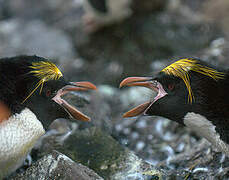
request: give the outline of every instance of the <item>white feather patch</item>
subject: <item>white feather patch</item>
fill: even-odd
[[[1,123],[0,126],[0,179],[5,176],[14,171],[20,166],[21,166],[23,162],[27,155],[33,147],[36,142],[45,132],[45,131],[41,123],[37,118],[33,112],[26,108],[26,109],[21,112],[20,114],[16,114],[12,116],[7,120]]]
[[[225,143],[220,139],[220,135],[216,132],[215,127],[207,118],[199,114],[197,114],[193,112],[190,112],[186,114],[184,118],[184,124],[188,127],[193,130],[199,135],[205,138],[214,146],[220,151],[224,153],[229,157],[229,145]]]

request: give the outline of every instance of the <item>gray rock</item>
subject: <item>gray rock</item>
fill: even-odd
[[[207,140],[203,139],[197,143],[191,148],[185,152],[175,155],[169,159],[158,164],[157,167],[166,171],[166,175],[170,178],[185,179],[221,179],[225,180],[228,179],[229,175],[229,163],[228,159],[224,154],[217,152],[213,150],[210,144]]]
[[[77,180],[75,179],[82,180],[102,180],[104,179],[99,176],[92,170],[87,167],[73,161],[68,157],[56,151],[52,151],[51,154],[48,154],[28,168],[27,171],[12,178],[10,179],[13,180],[40,180],[45,179],[66,180]]]
[[[126,180],[130,179],[132,180],[136,180],[140,177],[143,179],[151,178],[152,176],[156,176],[159,180],[162,176],[161,172],[155,169],[149,164],[144,161],[138,157],[132,152],[122,146],[108,134],[100,129],[95,127],[91,127],[93,128],[86,129],[82,131],[78,130],[74,133],[64,142],[63,146],[56,146],[54,142],[50,139],[43,142],[43,146],[39,149],[40,155],[46,154],[55,149],[65,154],[75,161],[81,163],[86,166],[93,170],[105,179],[118,180]]]
[[[0,38],[1,42],[0,47],[0,51],[1,57],[8,56],[12,56],[22,54],[39,55],[43,57],[54,58],[58,58],[62,60],[62,61],[71,59],[75,56],[75,52],[73,51],[73,47],[72,43],[70,39],[63,31],[53,28],[49,27],[41,21],[37,20],[31,21],[27,23],[22,21],[18,19],[13,19],[9,21],[4,21],[0,22]]]
[[[73,10],[81,5],[82,5],[82,0],[68,0],[64,1],[58,0],[50,0],[52,1],[40,0],[39,2],[35,0],[16,0],[18,1],[11,0],[7,0],[9,1],[5,1],[6,6],[11,16],[15,16],[20,18],[27,19],[27,20],[40,18],[46,20],[50,21],[51,20],[57,20],[58,17],[62,17],[63,16],[67,13],[71,14]]]

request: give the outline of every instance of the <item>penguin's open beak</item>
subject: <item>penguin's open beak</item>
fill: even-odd
[[[120,88],[124,86],[140,86],[148,88],[156,92],[157,92],[157,94],[153,99],[138,106],[130,110],[123,115],[124,118],[130,117],[134,117],[142,114],[145,115],[147,115],[147,113],[146,113],[153,103],[154,103],[161,98],[167,95],[167,93],[163,88],[163,87],[160,82],[159,82],[151,77],[129,77],[125,79],[120,83]]]
[[[83,82],[70,82],[69,85],[67,85],[62,88],[58,90],[56,94],[52,99],[53,100],[65,109],[68,114],[72,117],[77,120],[84,121],[89,121],[91,120],[90,117],[89,117],[78,110],[73,106],[71,105],[63,99],[60,97],[67,93],[73,91],[81,91],[92,90],[96,90],[96,86],[95,85],[91,83],[86,81],[81,81]]]

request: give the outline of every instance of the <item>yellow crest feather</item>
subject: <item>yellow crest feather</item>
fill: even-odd
[[[224,77],[224,73],[222,72],[218,72],[218,71],[214,69],[200,64],[197,60],[193,59],[181,59],[163,69],[162,72],[166,73],[166,74],[175,76],[181,78],[184,82],[187,88],[189,94],[188,99],[188,100],[191,104],[194,99],[194,96],[191,88],[190,81],[189,72],[192,71],[208,76],[212,78],[217,81],[219,79],[223,79]]]
[[[33,91],[28,95],[22,103],[24,103],[37,89],[41,86],[40,92],[41,94],[44,83],[50,80],[57,80],[63,76],[61,72],[54,63],[46,61],[42,61],[38,62],[32,62],[32,65],[28,67],[34,69],[29,72],[30,73],[31,73],[39,79],[40,79]]]

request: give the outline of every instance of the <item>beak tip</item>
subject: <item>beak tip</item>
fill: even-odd
[[[124,118],[125,118],[132,117],[130,116],[126,113],[125,113],[121,116]]]
[[[138,84],[136,83],[143,81],[147,81],[152,80],[152,77],[128,77],[124,79],[123,79],[120,84],[119,87],[120,88],[124,86],[133,86]]]
[[[77,120],[83,122],[91,122],[91,118],[85,115],[85,117],[80,117],[82,118],[76,117],[78,118],[72,117],[73,120]]]
[[[126,79],[125,79],[122,81],[121,82],[119,85],[119,88],[121,88],[127,84],[126,81]]]

